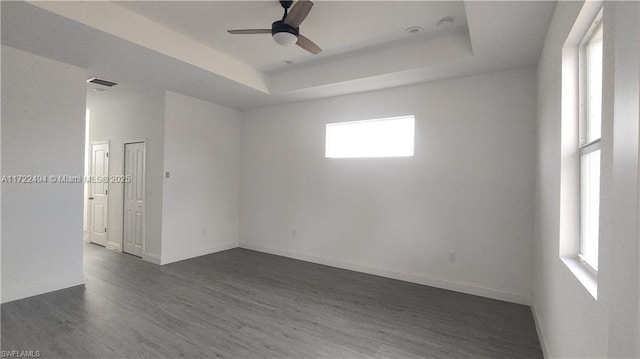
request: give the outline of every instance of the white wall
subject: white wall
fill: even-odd
[[[546,355],[552,357],[640,357],[638,338],[639,315],[638,310],[638,158],[638,65],[640,57],[638,38],[638,2],[606,2],[604,10],[605,39],[602,148],[602,193],[600,250],[597,300],[593,298],[559,258],[560,211],[561,105],[562,46],[582,7],[582,2],[559,2],[545,42],[538,69],[537,182],[535,265],[532,297],[538,326]]]
[[[83,174],[83,157],[85,105],[86,91],[85,87],[86,71],[82,69],[8,47],[2,45],[2,139],[3,175],[63,175],[78,176]],[[2,184],[2,302],[8,301],[84,283],[82,263],[82,204],[83,188],[81,184],[50,184]]]
[[[608,257],[602,261],[606,271],[604,287],[605,299],[609,313],[609,336],[608,357],[640,357],[640,263],[639,259],[640,239],[638,228],[640,215],[638,207],[640,176],[639,172],[640,72],[638,67],[640,63],[640,1],[607,3],[604,7],[610,14],[604,19],[611,22],[609,39],[614,42],[612,47],[614,67],[613,86],[613,126],[611,130],[611,185],[605,199],[608,203],[608,225],[602,239]]]
[[[106,92],[97,92],[89,90],[87,94],[87,105],[90,110],[90,118],[89,135],[90,141],[110,141],[109,175],[124,175],[124,142],[146,140],[146,187],[145,238],[143,258],[156,263],[160,263],[161,247],[164,137],[164,91],[139,88],[123,85],[119,85]],[[123,193],[124,187],[122,183],[109,183],[108,235],[108,247],[121,249],[123,237]]]
[[[162,230],[162,264],[168,263],[231,248],[238,247],[239,206],[239,159],[241,120],[239,111],[168,91],[166,92],[165,145],[164,167],[170,174],[170,178],[165,178],[164,186]]]
[[[244,112],[241,203],[241,246],[346,268],[522,303],[528,303],[532,263],[535,139],[535,69],[525,69],[486,74],[387,90],[252,110]],[[416,115],[415,157],[406,158],[376,159],[324,159],[325,123],[407,115]],[[448,252],[457,252],[456,263],[448,262]]]

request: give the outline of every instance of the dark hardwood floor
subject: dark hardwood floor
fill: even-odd
[[[354,357],[399,358],[480,358],[541,358],[542,353],[529,307],[304,262],[242,249],[235,249],[160,267],[125,254],[117,253],[89,244],[85,252],[86,285],[8,303],[1,306],[1,350],[40,350],[43,357],[102,358],[208,358],[215,357],[238,358],[350,358]]]

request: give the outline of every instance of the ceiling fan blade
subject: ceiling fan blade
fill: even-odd
[[[286,16],[284,20],[285,23],[295,28],[299,27],[304,20],[307,16],[313,6],[313,2],[306,0],[298,0],[293,6]]]
[[[319,53],[323,50],[321,48],[309,39],[304,36],[300,34],[296,43],[298,46],[315,55]]]
[[[271,34],[271,29],[243,29],[239,30],[228,30],[228,33],[233,34]]]

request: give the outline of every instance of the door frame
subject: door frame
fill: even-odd
[[[110,155],[111,149],[110,140],[101,140],[99,141],[89,141],[89,154],[91,157],[88,163],[89,167],[89,171],[88,175],[90,179],[93,172],[93,145],[97,145],[106,144],[108,149],[107,150]],[[93,228],[93,214],[92,207],[87,196],[84,200],[88,202],[87,205],[87,213],[84,215],[87,215],[87,238],[89,243],[94,243],[91,240],[91,228]],[[106,239],[106,244],[110,243],[109,242],[109,213],[110,185],[109,187],[110,181],[107,181],[106,186],[107,186],[106,203],[107,208],[106,213],[106,217],[107,231],[105,235]],[[93,190],[93,185],[95,184],[89,181],[89,187],[88,196],[90,197]],[[109,154],[108,157],[109,159],[107,168],[109,177],[111,171],[111,159]]]
[[[144,216],[142,226],[142,259],[146,253],[146,222],[147,210],[146,193],[147,185],[146,181],[147,167],[147,142],[146,137],[142,139],[124,141],[122,146],[123,162],[122,160],[123,172],[123,176],[126,175],[126,146],[129,144],[133,144],[142,143],[144,148],[143,161],[143,185],[144,189],[142,194],[144,205]],[[125,187],[123,182],[122,193],[122,227],[121,252],[124,253],[124,244],[126,227],[125,229],[125,214],[126,216],[125,207]]]

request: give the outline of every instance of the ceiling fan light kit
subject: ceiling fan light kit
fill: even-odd
[[[287,46],[293,45],[298,41],[299,31],[291,26],[283,22],[285,21],[277,21],[272,24],[272,36],[276,43],[280,45]]]
[[[319,54],[322,50],[318,45],[299,33],[299,27],[309,13],[314,4],[308,0],[298,0],[292,8],[293,1],[280,0],[280,4],[284,9],[283,19],[273,22],[271,29],[255,29],[227,30],[231,34],[271,34],[275,42],[283,46],[289,46],[295,44],[307,51],[313,54]],[[288,10],[291,7],[291,11]]]

